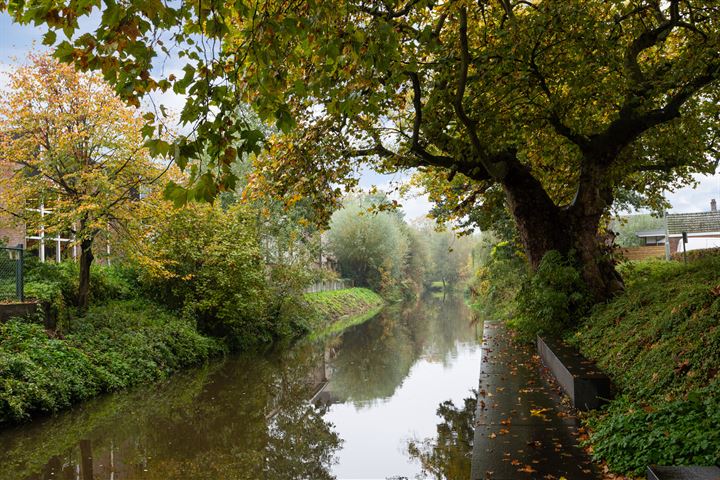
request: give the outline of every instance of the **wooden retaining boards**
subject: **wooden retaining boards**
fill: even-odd
[[[647,480],[720,480],[720,468],[713,466],[706,467],[694,466],[672,467],[664,467],[653,466],[648,468],[647,475]]]
[[[609,377],[598,370],[594,363],[586,359],[573,348],[560,341],[544,338],[537,336],[537,349],[543,363],[552,373],[560,385],[572,401],[574,407],[583,410],[590,410],[598,408],[606,400],[611,398],[611,383]]]
[[[24,317],[35,314],[39,310],[42,308],[40,304],[36,302],[16,302],[14,303],[4,303],[0,304],[0,323],[6,323],[10,318],[17,317]]]

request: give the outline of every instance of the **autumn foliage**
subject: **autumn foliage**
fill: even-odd
[[[82,308],[87,305],[90,265],[93,260],[92,244],[98,234],[119,228],[125,219],[132,217],[135,201],[146,186],[158,178],[161,172],[147,154],[141,133],[142,120],[135,109],[126,105],[98,75],[78,73],[72,66],[62,64],[46,55],[29,55],[27,64],[18,67],[10,73],[8,87],[0,96],[0,145],[2,168],[5,173],[0,180],[0,201],[7,212],[26,224],[29,232],[43,227],[47,236],[60,234],[73,236],[80,251],[80,276],[78,303]],[[41,203],[53,212],[40,222],[36,210]]]

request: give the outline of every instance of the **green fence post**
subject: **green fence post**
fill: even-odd
[[[16,272],[16,294],[20,302],[24,302],[24,281],[23,277],[24,271],[24,251],[21,247],[17,249]]]

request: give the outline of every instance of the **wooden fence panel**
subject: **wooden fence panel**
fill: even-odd
[[[641,260],[651,258],[664,258],[665,254],[665,245],[658,245],[656,246],[646,246],[622,248],[618,249],[619,255],[618,255],[621,259],[630,261],[635,260]]]

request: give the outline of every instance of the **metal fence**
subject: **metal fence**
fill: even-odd
[[[24,283],[23,279],[24,271],[24,249],[20,248],[6,247],[0,247],[0,301],[24,301]]]
[[[354,286],[354,282],[350,279],[339,279],[337,280],[333,280],[317,282],[304,290],[304,293],[314,293],[326,291],[331,291],[349,288],[351,288]]]

